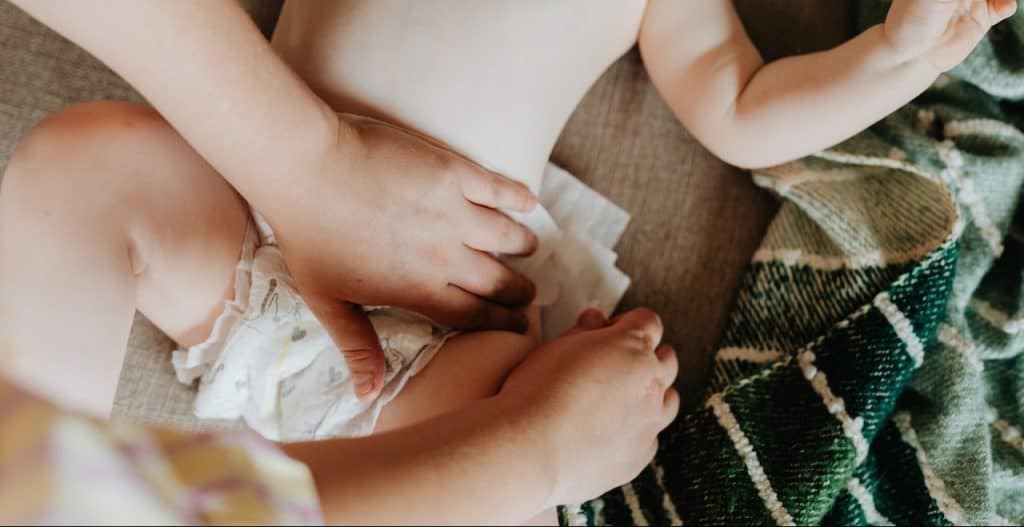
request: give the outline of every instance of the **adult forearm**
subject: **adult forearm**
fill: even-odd
[[[285,445],[286,453],[308,465],[313,472],[327,523],[360,524],[375,523],[410,524],[522,522],[551,505],[547,501],[552,489],[554,475],[550,473],[553,464],[547,457],[549,441],[544,430],[523,408],[499,397],[480,401],[461,410],[437,417],[421,424],[368,438],[335,440]]]
[[[52,0],[14,0],[20,7],[99,58],[132,84],[201,154],[250,200],[260,200],[285,184],[300,184],[295,159],[318,159],[314,152],[337,139],[337,120],[328,118],[330,110],[275,54],[251,20],[234,0],[79,0],[71,3]]]

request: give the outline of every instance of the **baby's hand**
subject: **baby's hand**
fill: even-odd
[[[894,0],[883,27],[886,37],[902,61],[921,59],[941,72],[949,70],[965,59],[992,26],[1012,15],[1016,9],[1016,0]]]

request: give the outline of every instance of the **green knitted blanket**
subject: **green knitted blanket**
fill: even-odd
[[[685,413],[662,435],[658,457],[635,481],[582,506],[583,517],[570,515],[564,519],[617,524],[991,524],[1024,522],[1024,331],[1024,207],[1018,207],[1024,169],[1024,14],[999,25],[966,61],[912,103],[847,143],[802,160],[754,174],[754,179],[784,202],[753,258],[719,351],[705,405]],[[878,0],[863,0],[859,10],[862,23],[881,21],[887,6]]]

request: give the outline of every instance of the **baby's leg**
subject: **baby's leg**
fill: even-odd
[[[525,357],[538,346],[538,319],[536,310],[531,310],[530,316],[531,328],[527,334],[497,331],[484,331],[459,335],[450,339],[423,370],[409,380],[403,390],[383,410],[375,429],[377,433],[413,424],[464,406],[470,402],[495,395],[508,375]]]
[[[524,335],[509,332],[487,331],[459,335],[449,340],[430,363],[417,375],[410,379],[400,394],[381,412],[375,434],[409,425],[455,409],[474,401],[495,395],[508,375],[539,343],[539,311],[534,309],[530,314],[531,330]],[[550,525],[557,524],[557,517],[553,511],[546,511],[525,524]],[[523,518],[512,519],[514,524],[523,524]]]
[[[136,105],[109,102],[80,105],[60,111],[45,120],[26,137],[6,169],[0,200],[0,351],[10,350],[0,365],[20,383],[73,408],[104,416],[109,414],[136,306],[181,345],[195,344],[207,336],[226,299],[232,295],[233,274],[249,219],[247,206],[234,191],[156,112]]]

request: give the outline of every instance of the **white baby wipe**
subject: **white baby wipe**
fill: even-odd
[[[537,288],[535,303],[542,306],[542,340],[547,341],[573,327],[580,313],[587,308],[595,308],[610,316],[630,283],[630,279],[615,266],[617,255],[612,249],[624,232],[630,217],[626,212],[561,168],[549,162],[539,194],[540,206],[526,214],[504,211],[511,217],[532,230],[538,237],[538,249],[528,257],[511,257],[503,259],[507,265],[533,280]]]
[[[452,332],[419,315],[398,308],[384,307],[369,308],[369,318],[377,331],[386,357],[387,369],[381,395],[373,402],[360,401],[355,395],[353,378],[336,346],[298,294],[267,224],[256,213],[236,273],[236,298],[228,303],[207,342],[174,353],[172,361],[180,381],[188,383],[200,378],[193,414],[202,419],[241,420],[269,439],[288,441],[371,434],[383,407],[432,359]],[[614,248],[630,218],[627,213],[560,168],[549,164],[539,196],[541,205],[529,214],[508,214],[538,235],[538,250],[530,257],[506,258],[505,262],[537,284],[537,303],[542,306],[542,339],[548,340],[572,327],[582,310],[595,307],[609,316],[629,285],[629,278],[616,268]]]

